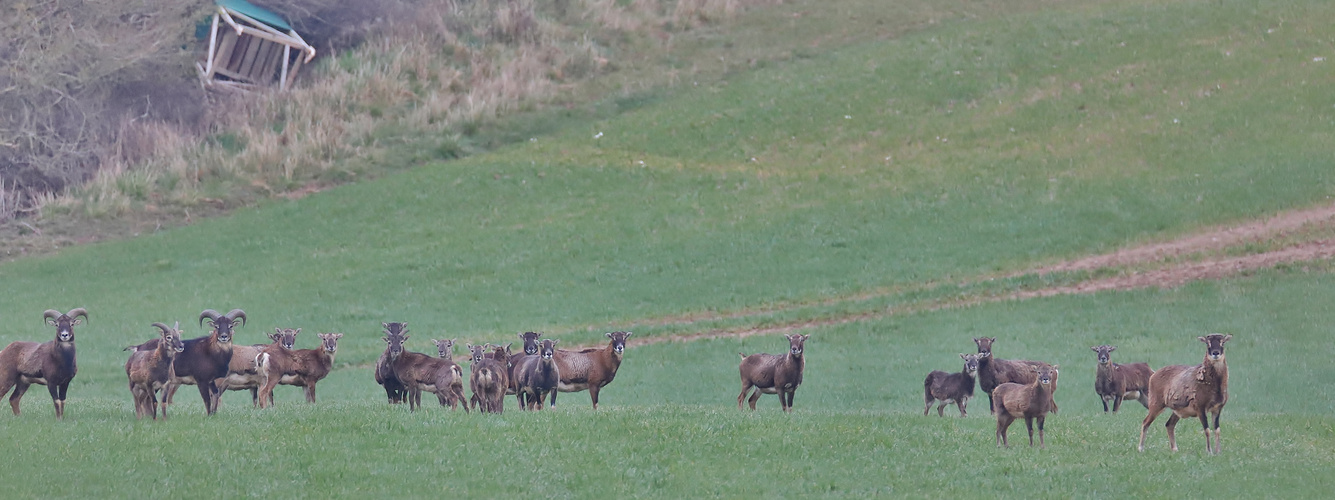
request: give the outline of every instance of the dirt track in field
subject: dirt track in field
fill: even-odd
[[[1091,278],[1069,285],[1025,290],[999,295],[933,300],[872,312],[761,327],[745,327],[636,339],[635,344],[692,341],[719,338],[742,338],[756,335],[787,334],[803,330],[882,318],[894,315],[1010,300],[1156,287],[1172,288],[1196,281],[1221,279],[1287,264],[1335,259],[1335,239],[1302,238],[1303,234],[1321,234],[1321,230],[1335,227],[1335,204],[1307,209],[1287,212],[1262,220],[1231,226],[1214,228],[1174,240],[1121,249],[1111,253],[1080,258],[1009,275],[1017,276],[1058,272],[1114,270],[1111,276]],[[784,308],[780,307],[765,310],[715,315],[702,314],[660,319],[640,324],[691,324],[699,321],[743,317]],[[1268,250],[1238,255],[1212,255],[1254,244],[1270,248]],[[824,301],[831,303],[866,299],[869,295]],[[1277,245],[1279,239],[1294,241]]]

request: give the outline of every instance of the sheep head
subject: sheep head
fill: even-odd
[[[1212,361],[1219,361],[1224,359],[1224,343],[1231,339],[1231,334],[1214,333],[1202,337],[1198,337],[1199,340],[1207,344],[1207,349],[1206,358]]]
[[[491,343],[475,346],[470,343],[467,343],[466,347],[470,353],[470,356],[474,365],[475,366],[483,361],[486,356],[485,352],[487,348],[491,347]]]
[[[455,340],[453,339],[442,340],[432,339],[432,342],[437,346],[438,352],[438,356],[443,359],[452,359]]]
[[[540,338],[541,334],[534,332],[526,332],[518,334],[523,343],[523,348],[526,355],[534,355],[538,353],[538,339]]]
[[[971,377],[976,377],[979,367],[979,360],[982,356],[978,354],[967,354],[961,353],[960,355],[965,362],[964,367],[964,371]]]
[[[275,343],[279,344],[282,348],[290,350],[294,348],[295,344],[295,339],[300,332],[301,328],[292,329],[288,328],[275,328],[275,333],[270,333],[266,335]]]
[[[173,355],[176,353],[183,352],[185,347],[179,328],[179,322],[176,322],[174,327],[169,327],[165,324],[160,322],[156,322],[150,325],[159,328],[161,337],[160,342],[167,347],[169,353]]]
[[[210,326],[217,336],[218,343],[230,343],[232,339],[233,329],[238,319],[244,327],[247,318],[243,310],[239,309],[233,309],[225,315],[211,309],[202,310],[199,319],[201,327],[205,320],[208,320]]]
[[[625,342],[632,334],[632,332],[617,331],[619,332],[611,332],[606,334],[607,337],[612,340],[612,349],[617,355],[621,355],[625,349]]]
[[[385,336],[383,339],[387,342],[389,356],[391,360],[395,359],[402,354],[404,342],[410,337],[407,334],[408,331],[406,322],[390,322],[388,323],[381,323],[385,330]]]
[[[786,335],[790,342],[790,354],[794,357],[801,357],[804,350],[804,343],[809,337],[809,335],[791,334]]]
[[[541,341],[541,342],[538,348],[538,352],[544,360],[553,358],[555,350],[555,346],[559,340],[545,339]]]
[[[72,342],[74,338],[72,327],[81,324],[83,320],[77,318],[88,319],[87,313],[84,308],[75,308],[63,314],[54,309],[49,309],[44,312],[44,323],[57,327],[57,332],[56,339],[60,342]]]
[[[317,337],[321,340],[321,346],[324,351],[332,356],[337,350],[337,340],[342,337],[344,333],[317,333]]]
[[[991,353],[991,349],[993,342],[997,339],[994,337],[981,337],[973,339],[977,346],[977,353]]]
[[[1097,353],[1097,357],[1099,365],[1108,365],[1110,362],[1110,353],[1116,349],[1116,346],[1106,345],[1096,346],[1090,348]]]

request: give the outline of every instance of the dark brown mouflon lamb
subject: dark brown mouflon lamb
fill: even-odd
[[[928,416],[931,406],[938,401],[942,402],[938,408],[938,415],[942,417],[944,407],[952,403],[956,404],[962,418],[966,416],[967,400],[973,396],[978,369],[980,354],[961,354],[964,364],[962,371],[958,373],[949,373],[937,370],[929,373],[924,382],[925,403],[924,416]]]

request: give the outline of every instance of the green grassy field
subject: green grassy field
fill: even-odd
[[[1004,3],[894,37],[873,36],[796,51],[791,58],[730,71],[721,79],[646,91],[618,113],[591,121],[576,116],[550,134],[465,161],[426,164],[397,174],[122,242],[84,246],[0,265],[0,342],[50,338],[41,310],[87,307],[91,321],[77,329],[80,367],[63,422],[55,422],[45,390],[30,389],[20,418],[0,418],[11,465],[0,472],[0,496],[17,497],[276,495],[283,497],[477,495],[611,496],[952,496],[983,491],[1016,496],[1318,496],[1320,473],[1335,464],[1330,358],[1329,266],[1295,267],[1167,291],[1140,291],[993,303],[811,328],[808,373],[790,416],[770,396],[756,414],[735,411],[737,351],[781,351],[778,335],[636,346],[636,340],[737,325],[756,326],[877,311],[926,296],[949,299],[951,284],[1323,202],[1332,193],[1328,148],[1335,128],[1326,55],[1335,8],[1321,1],[1085,2],[1008,14]],[[518,331],[539,330],[568,344],[599,344],[606,330],[634,330],[624,367],[594,413],[585,394],[564,394],[558,411],[496,417],[390,407],[371,377],[383,321],[409,321],[413,350],[428,351],[430,337],[475,342],[510,341]],[[189,336],[204,334],[194,321],[202,308],[247,310],[237,342],[260,342],[273,327],[303,327],[299,347],[313,347],[314,332],[343,331],[335,372],[319,386],[319,405],[301,405],[298,390],[280,388],[277,408],[255,412],[241,393],[227,395],[220,415],[205,419],[195,393],[184,387],[169,422],[134,422],[120,348],[152,337],[151,321],[181,321]],[[1224,455],[1208,458],[1193,423],[1183,421],[1179,454],[1169,454],[1160,416],[1143,455],[1135,452],[1141,406],[1105,416],[1092,390],[1093,344],[1116,343],[1115,361],[1198,363],[1204,350],[1194,337],[1213,331],[1230,332],[1231,400],[1223,415]],[[1050,418],[1047,450],[996,450],[984,398],[966,419],[921,417],[921,380],[930,369],[959,369],[959,357],[980,336],[997,336],[996,355],[1061,363],[1060,414]],[[873,11],[874,2],[848,1],[848,15]]]

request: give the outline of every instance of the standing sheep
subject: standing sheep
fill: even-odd
[[[1109,411],[1108,401],[1113,400],[1112,412],[1117,413],[1124,398],[1137,400],[1148,409],[1148,398],[1149,380],[1154,372],[1147,363],[1138,363],[1120,364],[1111,362],[1110,354],[1117,346],[1101,345],[1090,348],[1097,354],[1098,365],[1096,371],[1095,389],[1102,401],[1105,413]]]
[[[978,383],[983,392],[987,393],[989,398],[989,408],[994,410],[995,406],[993,391],[996,387],[1002,384],[1010,382],[1022,384],[1030,384],[1034,382],[1036,373],[1032,368],[1052,365],[1039,361],[997,359],[992,352],[992,345],[997,338],[991,337],[973,338],[977,346],[977,351],[980,355],[987,354],[987,356],[980,356],[979,360]],[[1058,412],[1058,408],[1054,400],[1051,404],[1051,410],[1054,414]],[[1054,384],[1052,391],[1057,390]]]
[[[943,417],[943,408],[949,404],[955,403],[960,412],[961,418],[966,416],[967,400],[974,395],[975,381],[978,371],[980,354],[961,354],[964,364],[962,371],[958,373],[949,373],[942,371],[933,371],[929,373],[924,382],[925,402],[924,416],[927,416],[932,405],[937,401],[942,402],[938,408],[938,415]]]
[[[14,416],[20,414],[19,401],[31,384],[46,385],[53,400],[56,418],[62,421],[68,386],[77,372],[76,355],[73,327],[81,324],[80,317],[87,319],[87,311],[82,308],[75,308],[64,314],[51,308],[43,313],[45,323],[56,327],[56,335],[53,340],[42,343],[23,341],[13,342],[0,351],[0,396],[15,388],[9,399]]]
[[[737,400],[739,409],[751,388],[756,388],[748,401],[751,410],[755,410],[756,402],[762,394],[779,394],[783,411],[791,412],[796,389],[801,384],[805,365],[804,350],[804,343],[810,335],[789,334],[790,350],[785,355],[776,355],[760,353],[748,356],[739,352],[742,359],[739,368],[742,390]]]
[[[1197,365],[1174,365],[1162,367],[1150,377],[1148,414],[1143,421],[1138,450],[1143,452],[1146,430],[1164,409],[1169,409],[1173,412],[1166,424],[1171,449],[1176,453],[1175,426],[1181,417],[1198,417],[1202,425],[1206,440],[1208,454],[1218,454],[1221,450],[1219,427],[1219,416],[1228,398],[1228,374],[1224,351],[1224,343],[1231,339],[1231,335],[1216,333],[1197,338],[1208,346],[1203,362]],[[1214,416],[1214,446],[1211,448],[1211,433],[1207,413]]]
[[[1053,398],[1058,372],[1058,365],[1031,367],[1036,379],[1031,384],[1025,385],[1009,382],[997,386],[993,394],[994,410],[997,420],[996,434],[998,446],[1009,447],[1006,434],[1008,428],[1013,421],[1021,417],[1025,419],[1031,446],[1033,446],[1033,421],[1037,420],[1039,432],[1039,447],[1044,448],[1044,426],[1046,414],[1054,409]]]

